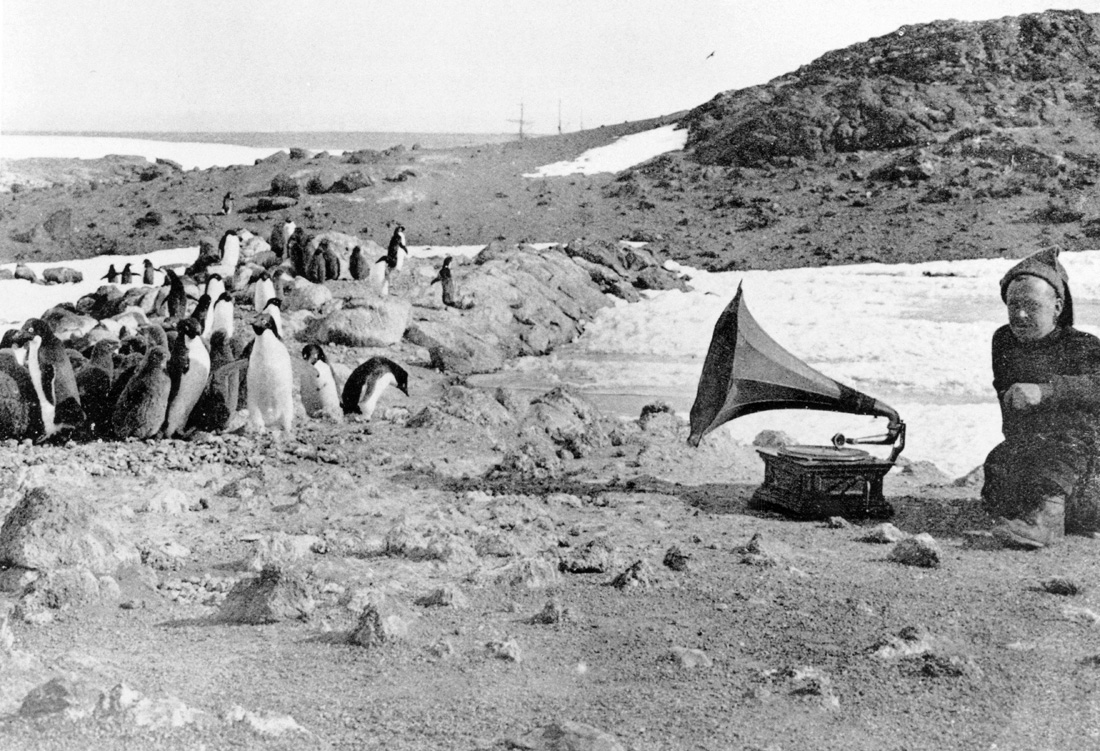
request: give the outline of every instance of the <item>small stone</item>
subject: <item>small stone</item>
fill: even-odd
[[[225,721],[230,724],[243,724],[258,735],[274,737],[281,736],[289,732],[308,733],[289,715],[258,713],[247,711],[238,706],[233,706],[224,716]]]
[[[740,560],[741,564],[763,567],[771,567],[777,565],[778,559],[765,543],[762,534],[757,531],[747,543],[733,548],[733,552],[741,556]]]
[[[1065,596],[1073,596],[1083,593],[1084,587],[1071,579],[1063,577],[1055,577],[1042,581],[1040,584],[1043,590],[1051,594]]]
[[[416,604],[425,607],[448,607],[456,609],[463,609],[469,607],[469,602],[467,598],[455,584],[448,584],[416,600]]]
[[[598,537],[579,547],[571,549],[570,554],[561,558],[559,565],[561,571],[575,574],[598,573],[604,573],[619,565],[618,549],[605,537]]]
[[[240,580],[229,592],[216,617],[220,622],[253,624],[272,623],[288,619],[307,619],[315,607],[306,582],[300,575],[272,566],[266,566],[258,577]]]
[[[909,534],[902,531],[892,524],[888,523],[882,523],[872,528],[864,535],[859,538],[859,541],[880,544],[890,544],[899,542],[911,538]]]
[[[522,653],[518,644],[514,639],[510,639],[503,641],[491,641],[486,644],[487,648],[494,657],[504,660],[514,662],[521,662],[523,658]]]
[[[1063,607],[1062,614],[1067,620],[1085,625],[1095,625],[1100,623],[1100,615],[1088,608],[1079,606],[1067,605]]]
[[[449,640],[443,639],[429,646],[427,650],[430,655],[438,659],[446,659],[452,657],[455,653],[455,648]]]
[[[922,533],[897,543],[888,556],[888,560],[906,565],[930,568],[939,568],[942,558],[942,554],[938,544],[928,533]]]
[[[783,431],[771,429],[766,429],[759,432],[752,440],[752,445],[760,447],[780,448],[786,446],[793,445],[795,442],[791,436]]]
[[[843,517],[839,516],[834,516],[828,518],[826,526],[831,529],[849,529],[855,526],[853,524]]]
[[[889,637],[875,647],[874,655],[880,659],[887,660],[903,657],[908,657],[928,652],[932,647],[929,635],[920,626],[907,626],[894,635]]]
[[[688,571],[691,554],[684,554],[678,546],[673,545],[666,552],[662,563],[667,567],[675,571]]]
[[[615,736],[592,726],[572,721],[565,721],[551,724],[538,729],[521,738],[508,739],[507,743],[509,747],[526,751],[626,751],[624,747]]]
[[[622,590],[637,587],[649,587],[653,582],[653,574],[651,568],[647,562],[643,560],[638,560],[624,571],[614,578],[610,584],[616,588]]]
[[[556,599],[550,599],[541,611],[530,618],[529,622],[533,624],[554,625],[569,621],[575,620],[575,617],[569,608],[562,606]]]
[[[349,634],[347,638],[348,643],[362,647],[373,648],[407,637],[409,629],[407,620],[392,612],[385,603],[368,604],[360,614],[357,625]]]
[[[685,669],[692,669],[700,667],[707,668],[712,667],[713,663],[710,657],[701,650],[681,647],[674,647],[664,656],[664,660],[672,662]]]

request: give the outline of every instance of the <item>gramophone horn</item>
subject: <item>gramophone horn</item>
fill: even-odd
[[[736,295],[717,321],[698,385],[696,398],[690,413],[691,432],[688,442],[696,447],[703,436],[729,420],[764,410],[805,408],[854,414],[883,416],[889,418],[890,444],[903,427],[898,413],[888,405],[834,380],[807,365],[776,343],[751,316],[739,285]]]

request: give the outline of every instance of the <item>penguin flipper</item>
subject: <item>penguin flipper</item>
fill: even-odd
[[[243,358],[226,364],[218,368],[211,377],[213,379],[222,379],[237,375],[242,371],[247,371],[249,359]]]

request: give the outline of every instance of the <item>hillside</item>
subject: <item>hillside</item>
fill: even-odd
[[[1100,233],[1100,211],[1093,206],[1100,161],[1100,16],[1076,11],[1049,12],[973,23],[946,21],[911,27],[833,52],[767,84],[723,93],[690,112],[572,134],[460,149],[365,152],[351,157],[298,153],[252,166],[182,172],[164,164],[135,167],[105,162],[102,176],[90,178],[84,163],[45,178],[52,186],[0,195],[0,261],[50,259],[112,251],[137,254],[199,240],[241,223],[264,234],[287,214],[313,232],[341,228],[385,241],[393,222],[404,223],[414,244],[481,244],[494,239],[564,241],[579,236],[649,240],[678,260],[713,269],[768,268],[876,261],[890,262],[1012,255],[1053,242],[1072,248],[1092,247]],[[628,134],[677,120],[690,130],[688,149],[615,174],[528,179],[521,174]],[[284,209],[261,205],[279,174],[294,180],[302,194]],[[229,190],[237,194],[239,215],[220,217],[220,197]],[[27,165],[10,161],[2,166],[9,178]],[[45,219],[62,211],[46,232]]]

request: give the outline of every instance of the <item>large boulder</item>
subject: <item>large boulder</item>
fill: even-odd
[[[69,490],[48,490],[44,487],[35,487],[26,491],[22,499],[6,517],[0,531],[0,565],[42,570],[81,565],[96,574],[111,574],[121,566],[138,562],[139,556],[137,548],[108,516],[98,513],[96,503],[84,494]]]
[[[610,443],[603,417],[595,406],[563,387],[559,387],[533,400],[524,425],[525,433],[544,433],[560,451],[567,451],[576,457],[583,457],[594,449],[604,447]]]
[[[230,591],[215,618],[218,622],[241,624],[257,624],[272,623],[289,619],[307,619],[314,609],[315,604],[311,596],[308,585],[301,575],[270,565],[264,568],[258,577],[239,581]]]
[[[320,344],[339,344],[357,347],[381,347],[395,344],[401,340],[407,327],[411,311],[410,303],[402,299],[389,297],[372,300],[355,301],[354,307],[345,307],[310,323],[305,333],[305,338]]]
[[[301,310],[318,311],[333,299],[333,294],[325,285],[314,283],[298,276],[286,292],[282,303],[284,311],[288,312]]]

